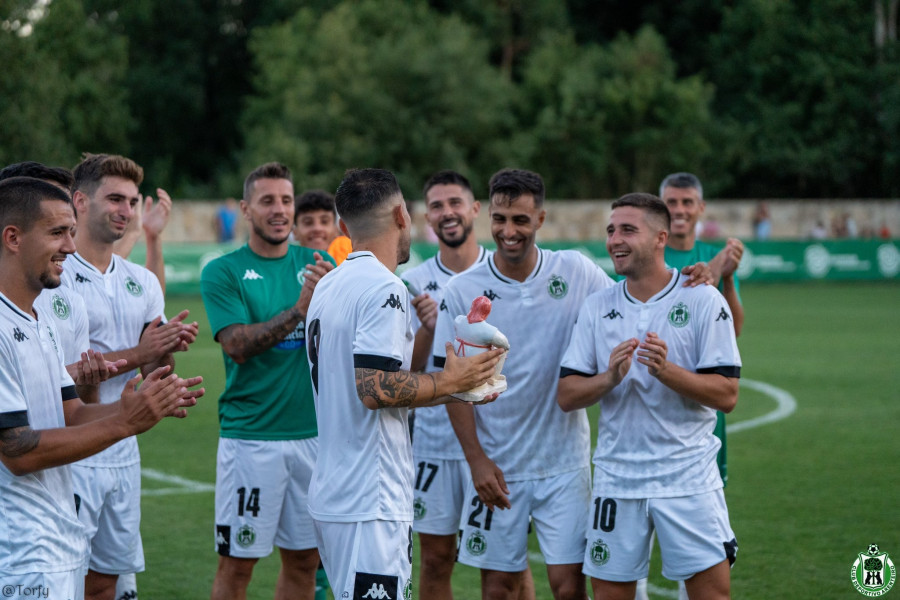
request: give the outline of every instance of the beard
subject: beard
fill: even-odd
[[[252,226],[254,233],[258,236],[264,241],[274,246],[278,246],[288,240],[290,235],[290,231],[286,234],[280,239],[274,237],[266,233],[261,227],[254,223],[253,222]]]

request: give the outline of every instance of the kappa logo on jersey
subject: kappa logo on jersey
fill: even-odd
[[[549,280],[548,287],[548,292],[550,296],[556,299],[561,299],[568,293],[568,284],[562,276],[558,275],[552,275]]]
[[[602,316],[602,318],[611,319],[609,320],[614,320],[617,318],[624,318],[622,314],[617,311],[616,309],[612,309],[606,314]]]
[[[242,280],[262,280],[263,276],[259,275],[254,269],[247,269],[244,274]]]
[[[501,297],[492,290],[487,290],[483,292],[483,296],[487,297],[488,299],[492,301]]]
[[[230,544],[231,530],[230,526],[217,524],[216,527],[216,538],[215,538],[218,554],[225,556],[230,556]]]
[[[430,281],[425,287],[425,291],[436,291],[440,288],[436,281]]]
[[[67,302],[58,294],[54,294],[51,302],[55,315],[61,320],[65,320],[69,318],[70,314],[70,308]]]
[[[399,295],[394,294],[390,294],[388,298],[385,302],[380,308],[385,308],[387,307],[397,309],[405,313],[403,308],[401,299],[400,299]]]
[[[357,572],[354,584],[354,589],[353,600],[397,600],[398,596],[397,594],[399,586],[399,577],[386,575]]]
[[[724,307],[720,309],[720,312],[715,320],[717,322],[721,320],[727,321],[729,320],[729,316]]]
[[[17,342],[21,342],[28,339],[27,335],[17,327],[14,327],[13,334],[14,338]]]
[[[680,302],[669,311],[668,318],[669,322],[675,327],[681,328],[687,325],[690,319],[690,314],[687,307],[684,303]]]
[[[91,280],[80,273],[76,273],[75,277],[75,281],[79,283],[90,282],[91,282]]]
[[[138,282],[134,281],[131,277],[127,277],[125,281],[125,286],[127,291],[131,294],[136,297],[143,295],[143,288]]]

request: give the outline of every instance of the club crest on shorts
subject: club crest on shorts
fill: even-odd
[[[548,284],[548,292],[550,296],[556,299],[561,299],[568,293],[568,285],[564,278],[560,275],[555,275],[555,274],[550,277]]]
[[[132,295],[138,297],[143,295],[143,289],[141,285],[130,277],[127,277],[125,281],[125,286],[127,291]]]
[[[69,318],[70,314],[70,308],[65,299],[58,294],[54,294],[52,300],[52,308],[57,317],[61,320],[65,320]]]
[[[687,307],[683,302],[679,302],[669,310],[668,321],[675,327],[681,328],[687,325],[690,319],[690,313]]]
[[[244,548],[250,547],[255,542],[256,536],[255,530],[248,525],[243,525],[236,531],[235,540],[238,545]]]
[[[851,580],[858,593],[868,597],[878,597],[887,593],[893,586],[896,580],[896,568],[886,552],[881,552],[877,544],[871,543],[865,553],[859,553],[851,568]]]
[[[414,519],[417,520],[422,519],[426,514],[426,504],[423,499],[417,497],[414,500],[413,506],[414,508]]]
[[[482,555],[486,550],[486,538],[480,530],[474,530],[469,536],[466,541],[466,549],[471,555],[478,556]]]
[[[599,538],[592,543],[590,551],[590,561],[596,566],[601,566],[607,563],[610,557],[610,551],[608,545]]]

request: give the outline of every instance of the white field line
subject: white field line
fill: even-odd
[[[176,485],[177,487],[142,489],[142,496],[156,496],[189,493],[214,492],[215,488],[214,484],[210,484],[191,480],[153,469],[144,467],[141,471],[143,477],[153,480]]]

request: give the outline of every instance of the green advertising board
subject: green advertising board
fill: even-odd
[[[824,240],[820,241],[788,241],[746,242],[744,255],[738,273],[740,281],[759,282],[830,280],[896,280],[900,275],[900,240]],[[234,245],[218,244],[167,244],[164,249],[166,266],[167,294],[199,294],[200,271],[210,260],[238,248]],[[610,274],[614,271],[603,242],[546,242],[539,245],[548,249],[575,249],[585,254]],[[436,253],[437,245],[425,243],[414,243],[412,249],[410,262],[402,266],[401,271],[422,262]],[[144,248],[138,245],[130,258],[141,265],[144,260]]]

